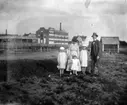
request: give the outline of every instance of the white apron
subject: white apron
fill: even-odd
[[[81,68],[82,67],[87,67],[88,65],[88,55],[87,50],[81,50],[80,55]]]
[[[88,65],[88,54],[87,49],[82,49],[80,53],[80,59],[82,68],[83,67],[87,67]],[[84,40],[86,41],[82,41],[82,46],[87,47],[88,47],[89,43],[88,40]]]

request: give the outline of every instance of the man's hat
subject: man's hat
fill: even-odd
[[[93,37],[94,36],[98,37],[98,35],[94,32],[92,36]]]

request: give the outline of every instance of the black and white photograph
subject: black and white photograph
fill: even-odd
[[[127,105],[127,0],[0,0],[0,105]]]

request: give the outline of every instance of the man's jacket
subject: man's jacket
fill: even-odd
[[[95,40],[97,41],[93,41],[91,44],[91,57],[94,57],[101,56],[101,46],[99,40]]]

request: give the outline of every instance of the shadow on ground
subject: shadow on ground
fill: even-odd
[[[18,80],[24,77],[29,77],[33,76],[42,77],[44,75],[49,73],[50,72],[56,73],[57,71],[57,64],[56,59],[48,60],[33,60],[26,59],[22,60],[10,60],[8,61],[4,60],[0,61],[0,70],[1,68],[0,75],[0,81],[7,81],[7,77],[9,80],[13,80],[11,79],[16,80],[14,79]]]

